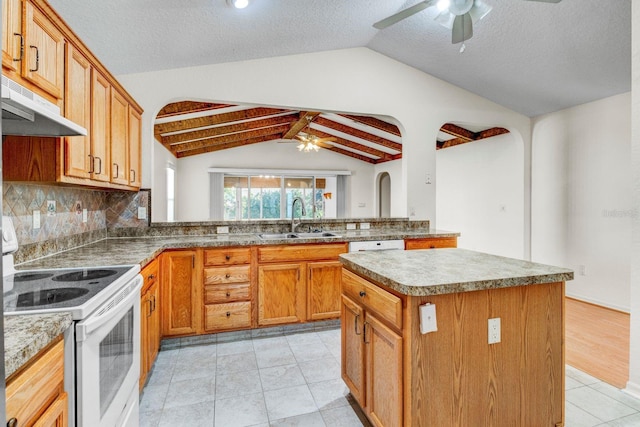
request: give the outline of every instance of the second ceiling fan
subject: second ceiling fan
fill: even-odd
[[[470,39],[473,35],[473,21],[477,22],[487,15],[493,8],[481,0],[425,0],[373,24],[374,28],[381,29],[386,28],[419,12],[432,6],[437,6],[441,12],[435,18],[436,22],[452,30],[452,44],[463,43],[460,52],[464,51],[464,41]],[[524,0],[551,3],[558,3],[562,0]]]

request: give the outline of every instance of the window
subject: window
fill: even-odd
[[[167,221],[172,223],[175,219],[175,170],[173,164],[168,164],[166,168],[166,175],[167,183],[166,181],[167,197]]]
[[[336,218],[336,202],[333,198],[337,180],[336,176],[325,177],[305,176],[235,174],[225,173],[224,180],[223,204],[224,208],[223,220],[260,219],[279,219],[291,217],[291,206],[294,199],[299,196],[304,202],[306,210],[305,218]],[[301,207],[296,206],[296,217],[301,216]]]

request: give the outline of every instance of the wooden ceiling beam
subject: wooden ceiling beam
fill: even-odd
[[[284,113],[291,110],[278,109],[272,108],[258,107],[234,112],[217,114],[201,117],[159,124],[154,125],[154,133],[162,135],[171,132],[186,131],[191,129],[230,123],[250,119],[262,118]]]
[[[160,110],[155,119],[157,119],[192,113],[207,111],[235,106],[232,104],[223,104],[203,102],[185,101],[181,101],[168,104]]]
[[[475,133],[469,130],[451,123],[447,123],[442,126],[440,130],[443,132],[456,137],[465,139],[468,141],[475,140]]]
[[[436,140],[436,150],[440,149],[447,148],[466,143],[480,140],[504,134],[509,133],[507,129],[499,127],[490,128],[477,132],[472,132],[455,125],[449,124],[444,125],[451,131],[445,131],[444,127],[440,129],[448,134],[455,135],[451,132],[455,129],[457,134],[462,133],[457,131],[462,129],[468,132],[463,136],[459,136],[455,138],[445,141]],[[469,138],[469,133],[472,134],[472,138]]]
[[[323,117],[318,117],[314,122],[315,124],[323,126],[349,135],[378,144],[390,149],[401,152],[402,150],[402,144],[392,141],[370,133],[333,121]]]
[[[306,127],[320,114],[319,112],[301,111],[299,114],[299,119],[291,125],[291,128],[284,134],[283,139],[293,139],[301,131]]]
[[[232,134],[218,137],[214,137],[196,141],[179,144],[171,145],[169,149],[172,151],[178,152],[189,151],[206,147],[245,140],[249,140],[266,136],[270,136],[270,140],[282,138],[282,135],[289,127],[288,123],[283,125]]]
[[[373,164],[377,164],[380,160],[372,158],[356,153],[325,143],[320,143],[319,146],[323,148],[337,153],[343,155],[351,157],[358,160]]]
[[[249,121],[200,130],[169,135],[161,137],[163,145],[180,143],[199,140],[212,137],[223,136],[229,134],[253,130],[285,124],[289,125],[297,119],[297,113],[292,113],[287,115]]]
[[[504,134],[509,133],[507,129],[499,127],[496,127],[488,129],[479,132],[475,135],[477,135],[476,140],[484,139],[487,138]]]
[[[335,138],[337,144],[365,153],[387,160],[392,159],[390,154],[376,149],[368,146],[357,143],[323,132],[316,129],[310,129],[309,133],[316,136],[320,138]]]
[[[273,135],[264,135],[264,136],[243,140],[228,142],[227,143],[211,145],[190,150],[186,151],[181,151],[173,154],[178,158],[182,158],[194,155],[207,153],[217,151],[249,145],[262,142],[270,141],[278,138],[274,138]]]
[[[392,124],[373,117],[347,114],[340,114],[340,116],[347,118],[359,123],[367,125],[372,127],[389,133],[400,137],[402,136],[398,127]]]

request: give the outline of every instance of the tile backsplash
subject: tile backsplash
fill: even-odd
[[[17,263],[106,238],[108,228],[125,227],[129,228],[148,227],[148,220],[137,220],[138,206],[146,207],[149,215],[150,190],[142,190],[138,192],[116,191],[105,191],[75,187],[9,182],[3,182],[3,215],[11,216],[15,227],[20,249],[15,255]],[[40,211],[40,227],[34,229],[33,212]],[[86,222],[83,221],[83,209],[87,210]]]

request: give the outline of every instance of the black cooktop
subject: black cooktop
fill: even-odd
[[[115,266],[107,267],[20,271],[3,277],[4,291],[4,314],[17,314],[17,312],[26,312],[49,310],[54,311],[73,308],[81,306],[94,297],[106,288],[118,281],[118,279],[130,270],[133,266]]]

